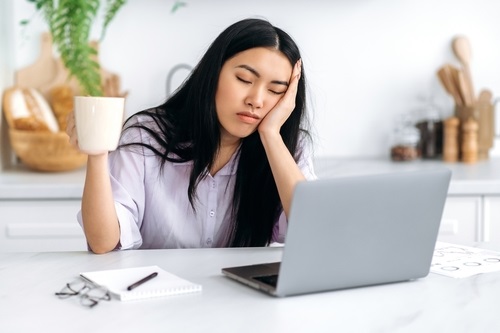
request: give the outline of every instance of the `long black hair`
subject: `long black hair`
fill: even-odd
[[[230,26],[217,37],[185,81],[163,105],[137,113],[149,116],[160,130],[152,129],[145,123],[138,123],[130,126],[146,131],[157,144],[152,145],[144,142],[131,143],[126,145],[139,145],[147,148],[159,157],[162,165],[167,161],[174,162],[193,161],[187,194],[194,210],[197,185],[207,174],[214,162],[220,147],[221,131],[216,111],[215,98],[220,71],[226,61],[240,52],[257,47],[270,47],[281,51],[288,59],[293,66],[301,57],[298,47],[289,35],[265,20],[257,19],[245,19]],[[232,224],[227,246],[264,246],[270,243],[274,225],[282,209],[277,189],[264,148],[257,131],[242,140],[239,152],[239,162],[237,167],[233,201]],[[309,138],[307,129],[302,127],[306,122],[305,74],[302,69],[295,104],[295,108],[281,128],[280,133],[285,144],[294,158],[298,160],[300,153],[298,146],[302,131]]]

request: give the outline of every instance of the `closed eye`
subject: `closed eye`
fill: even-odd
[[[276,95],[281,95],[285,93],[287,91],[278,91],[271,89],[268,90],[268,91],[273,94]],[[241,77],[236,75],[237,80],[243,83],[248,84],[252,84],[252,82],[244,79]]]
[[[252,82],[242,79],[241,77],[237,76],[235,77],[240,81],[244,83],[250,84]]]

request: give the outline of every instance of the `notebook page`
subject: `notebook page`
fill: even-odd
[[[135,300],[183,294],[188,293],[199,292],[202,290],[202,286],[194,283],[168,272],[157,266],[146,266],[112,270],[107,270],[79,273],[82,277],[97,285],[107,288],[110,292],[112,296],[122,301]],[[133,284],[154,272],[159,274],[152,279],[129,291],[127,287]]]

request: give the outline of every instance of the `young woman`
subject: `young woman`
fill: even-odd
[[[104,253],[115,249],[261,246],[265,246],[274,241],[283,241],[294,188],[299,181],[316,178],[313,169],[310,136],[306,128],[305,95],[305,77],[298,47],[286,32],[261,19],[246,19],[231,25],[217,37],[185,82],[163,105],[137,113],[128,119],[124,126],[119,148],[110,154],[88,155],[87,170],[81,209],[78,219],[84,230],[88,244],[93,252]],[[77,146],[74,120],[69,120],[67,131],[73,144]]]

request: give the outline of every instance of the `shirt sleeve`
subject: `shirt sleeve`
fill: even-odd
[[[143,149],[137,145],[130,147],[121,147],[114,151],[109,153],[109,168],[111,185],[120,229],[120,241],[116,249],[134,249],[139,248],[142,244],[142,237],[140,231],[141,224],[143,219],[145,203],[145,187],[144,183],[145,171],[145,159]],[[130,142],[138,142],[141,138],[140,130],[135,128],[125,131],[120,140],[120,145]],[[78,223],[83,226],[81,211],[77,215]]]
[[[120,240],[119,249],[134,249],[139,248],[142,244],[142,237],[140,231],[144,215],[145,207],[145,174],[146,170],[145,153],[144,148],[137,146],[132,146],[128,147],[121,147],[115,151],[111,152],[109,156],[109,163],[111,184],[115,203],[115,207],[120,227]],[[124,132],[119,144],[142,141],[141,131],[135,127]]]
[[[313,180],[317,179],[314,169],[313,158],[313,151],[310,142],[303,137],[299,146],[301,150],[300,159],[296,162],[302,172],[307,181]],[[279,217],[274,226],[273,231],[272,238],[272,242],[284,243],[288,224],[288,222],[285,214],[283,210]]]

